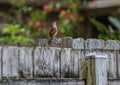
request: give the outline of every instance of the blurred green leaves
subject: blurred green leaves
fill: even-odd
[[[115,29],[113,29],[111,25],[107,26],[93,18],[90,19],[91,23],[98,29],[99,33],[98,38],[107,40],[108,39],[116,39],[120,40],[120,21],[116,18],[111,16],[109,17],[108,18],[108,19],[111,23],[113,25],[117,28]]]
[[[120,30],[120,22],[117,18],[110,16],[108,18],[111,23],[119,30]]]
[[[90,19],[91,21],[97,28],[101,33],[108,34],[108,31],[106,26],[95,19],[93,18]]]
[[[20,25],[7,25],[7,27],[3,29],[2,33],[7,34],[11,34],[13,36],[19,33],[24,33],[25,31],[25,29],[24,28],[20,28]]]
[[[2,33],[4,36],[0,38],[0,43],[9,44],[19,44],[26,45],[32,43],[30,44],[34,43],[34,40],[31,38],[30,38],[23,36],[26,31],[25,28],[20,27],[20,25],[16,24],[14,25],[7,25],[4,29],[3,27]]]

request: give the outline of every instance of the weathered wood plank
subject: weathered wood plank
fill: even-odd
[[[103,60],[97,59],[96,58],[96,63],[95,61],[96,65],[96,68],[95,66],[96,72],[95,71],[96,75],[96,83],[97,81],[96,85],[106,85],[107,83],[107,70],[106,65],[107,67],[106,63],[106,59],[101,59]],[[100,75],[102,76],[99,76]]]
[[[103,52],[104,45],[105,41],[104,40],[92,39],[87,39],[85,42],[85,50],[84,48],[85,52],[85,55],[87,55],[92,52]]]
[[[60,47],[60,42],[61,38],[53,38],[53,41],[52,39],[50,47]]]
[[[42,47],[47,47],[48,45],[48,40],[46,39],[37,39],[36,41],[36,45]]]
[[[3,77],[18,77],[18,52],[17,47],[13,46],[4,46],[3,49]]]
[[[9,81],[8,79],[8,82],[2,82],[0,85],[24,85],[19,83],[21,82],[19,81]]]
[[[120,85],[120,80],[118,79],[113,79],[111,80],[112,79],[108,80],[108,85]]]
[[[89,53],[96,52],[104,52],[104,48],[103,50],[105,41],[104,40],[96,39],[88,39],[85,41],[85,45],[84,54],[85,56],[89,54]],[[85,78],[85,75],[84,70],[85,70],[84,66],[84,62],[82,63],[82,67],[83,69],[81,71],[81,76],[83,73],[83,76],[81,77]],[[82,71],[83,71],[83,72],[82,73]]]
[[[90,53],[90,54],[86,56],[86,61],[85,59],[86,65],[86,75],[87,73],[86,77],[87,83],[86,85],[107,85],[107,72],[106,65],[107,67],[106,62],[107,55],[103,53],[97,52],[99,53]]]
[[[116,50],[117,54],[116,53],[117,59],[116,57],[117,62],[116,60],[117,64],[117,78],[120,78],[120,41],[116,42],[118,43],[118,49]]]
[[[71,75],[70,68],[71,58],[70,51],[71,53],[71,48],[63,48],[61,52],[61,56],[60,54],[61,58],[61,78],[64,78],[72,76]]]
[[[2,77],[2,54],[3,48],[4,47],[0,46],[0,80]]]
[[[4,46],[6,47],[3,47],[3,77],[11,77],[11,67],[10,62],[11,64],[10,58],[11,56],[9,52],[10,51],[8,46]],[[8,57],[8,55],[9,55],[9,56]]]
[[[120,78],[120,50],[118,51],[117,52],[117,73],[118,71],[117,75],[118,73],[117,77]]]
[[[63,48],[61,54],[61,78],[69,78],[67,77],[72,78],[78,78],[79,76],[79,71],[80,69],[79,70],[80,64],[80,62],[82,58],[80,57],[82,57],[81,54],[80,50],[73,49],[69,48]]]
[[[71,48],[72,46],[73,41],[72,37],[64,37],[60,39],[60,47],[63,48]]]
[[[92,49],[94,50],[97,49],[103,49],[104,47],[104,43],[105,41],[104,40],[94,39],[87,39],[85,42],[85,49],[93,50]]]
[[[32,78],[33,76],[33,47],[19,47],[19,74],[20,78]]]
[[[34,73],[35,77],[59,77],[60,76],[60,72],[59,67],[60,69],[59,60],[60,60],[59,57],[60,48],[55,48],[53,47],[49,48],[45,48],[37,47],[34,52]]]
[[[80,79],[85,79],[86,75],[85,68],[85,55],[86,57],[85,52],[84,50],[80,50],[80,54],[79,57],[80,55],[79,66],[79,75]]]
[[[84,72],[86,71],[83,71],[84,67],[83,69],[84,66],[83,65],[85,60],[84,56],[85,58],[84,52],[85,54],[84,48],[85,50],[85,42],[83,38],[77,38],[73,40],[72,48],[74,49],[79,49],[79,53],[78,50],[76,50],[74,54],[77,52],[78,52],[78,53],[75,57],[73,54],[74,58],[73,56],[74,59],[76,56],[79,57],[79,62],[78,60],[79,64],[79,77],[82,79],[86,78],[85,77],[85,73]],[[78,58],[76,58],[76,59],[77,59]]]
[[[107,61],[107,68],[108,74],[108,78],[116,78],[117,76],[117,64],[116,66],[117,62],[116,63],[117,54],[116,56],[117,52],[116,50],[118,49],[118,44],[116,40],[109,40],[105,42],[105,46],[104,50],[105,48],[105,52],[108,56]]]
[[[118,40],[107,40],[105,43],[105,48],[104,46],[105,50],[118,50],[119,48],[119,44]]]
[[[85,85],[85,81],[84,80],[76,79],[48,79],[50,78],[46,79],[43,78],[41,79],[27,80],[23,79],[25,80],[18,80],[20,81],[16,80],[18,81],[14,80],[9,80],[5,82],[0,83],[0,85]]]
[[[72,49],[70,53],[70,57],[71,57],[69,64],[70,62],[70,66],[71,72],[70,70],[71,76],[69,77],[75,78],[73,77],[78,78],[79,76],[79,70],[82,70],[78,67],[80,67],[80,62],[83,62],[81,61],[82,57],[81,59],[82,56],[81,55],[80,50]]]
[[[13,56],[11,56],[11,61],[12,71],[12,75],[11,73],[12,76],[10,77],[19,77],[18,68],[19,68],[18,59],[18,47],[14,47],[12,53]],[[8,53],[8,55],[9,55],[9,54]]]
[[[72,48],[75,49],[84,49],[84,39],[82,38],[77,38],[73,40]]]
[[[117,70],[116,66],[117,68],[116,63],[117,65],[116,60],[116,52],[114,51],[106,51],[106,55],[107,54],[109,59],[107,59],[107,63],[108,75],[109,78],[116,78],[117,76]]]

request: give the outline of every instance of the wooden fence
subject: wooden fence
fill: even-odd
[[[54,39],[50,46],[47,42],[47,39],[42,39],[36,40],[36,46],[13,46],[1,45],[0,48],[0,85],[107,85],[105,84],[90,84],[87,80],[88,76],[89,76],[86,72],[86,66],[85,62],[86,62],[85,56],[90,53],[95,52],[101,52],[107,55],[107,59],[104,60],[102,64],[98,63],[99,65],[97,66],[101,66],[105,62],[106,62],[106,66],[107,67],[103,66],[103,70],[108,69],[104,72],[107,74],[107,81],[108,85],[120,85],[120,41],[114,40],[109,40],[107,41],[95,39],[90,39],[84,40],[83,38],[79,38],[73,39],[70,37],[65,37],[58,39]],[[102,70],[102,66],[96,73]],[[90,67],[90,69],[96,69],[98,68],[94,68]],[[97,75],[99,76],[104,74],[102,73]],[[90,63],[90,65],[95,64],[97,63]]]

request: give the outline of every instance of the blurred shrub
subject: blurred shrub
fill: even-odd
[[[87,3],[91,1],[96,1],[94,0],[66,0],[64,1],[64,5],[60,3],[53,3],[45,4],[43,5],[43,9],[39,9],[35,8],[35,1],[33,0],[31,0],[32,5],[30,6],[26,4],[26,0],[21,0],[19,1],[15,0],[11,2],[18,7],[18,10],[15,11],[18,11],[16,15],[17,15],[17,20],[19,21],[15,21],[23,25],[23,27],[27,28],[27,32],[30,37],[37,38],[47,37],[47,28],[49,27],[47,27],[45,22],[47,21],[49,13],[55,11],[57,11],[59,13],[57,17],[58,17],[58,24],[59,32],[61,35],[62,36],[80,37],[82,37],[83,36],[82,29],[84,29],[84,18],[83,14],[80,10],[80,6],[85,3]],[[24,15],[26,15],[28,16],[24,18]],[[68,6],[67,8],[63,6]],[[27,20],[24,19],[27,18]]]
[[[107,40],[108,39],[116,39],[120,40],[120,20],[117,19],[117,18],[110,16],[109,15],[108,20],[111,22],[112,26],[113,24],[116,29],[113,29],[111,25],[108,26],[108,27],[102,23],[98,21],[97,20],[92,18],[91,20],[90,18],[90,20],[95,27],[96,25],[97,30],[98,28],[99,33],[98,38]]]
[[[30,43],[34,43],[34,40],[30,38],[23,36],[26,30],[24,29],[26,28],[21,28],[20,25],[16,25],[18,24],[14,25],[7,25],[6,28],[5,27],[2,31],[2,33],[4,36],[0,38],[0,43],[9,44],[19,44],[26,45]]]
[[[35,5],[36,1],[34,0],[30,0],[30,3],[32,3],[32,5],[25,4],[27,0],[11,0],[11,3],[18,8],[17,10],[13,10],[15,17],[12,16],[12,18],[8,18],[6,19],[11,19],[14,24],[19,24],[23,27],[24,27],[26,31],[25,30],[25,35],[26,37],[37,38],[46,38],[48,36],[47,33],[48,26],[46,24],[47,19],[48,21],[48,16],[50,12],[56,11],[58,12],[58,16],[55,17],[58,17],[58,29],[61,36],[81,37],[83,37],[84,36],[83,31],[85,28],[84,16],[82,11],[80,10],[80,6],[87,3],[91,1],[97,1],[95,0],[66,0],[64,1],[64,5],[58,2],[59,3],[54,3],[44,4],[42,8],[36,8]],[[120,21],[117,19],[113,17],[109,17],[109,21],[118,29],[113,29],[112,26],[106,26],[102,23],[94,19],[90,19],[93,24],[95,25],[99,32],[99,34],[98,38],[107,39],[120,39],[119,32],[120,34]]]

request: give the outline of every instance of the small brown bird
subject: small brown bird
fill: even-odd
[[[51,44],[51,41],[54,39],[58,32],[57,26],[56,22],[53,22],[49,29],[48,36],[49,34],[49,38],[48,43]]]

